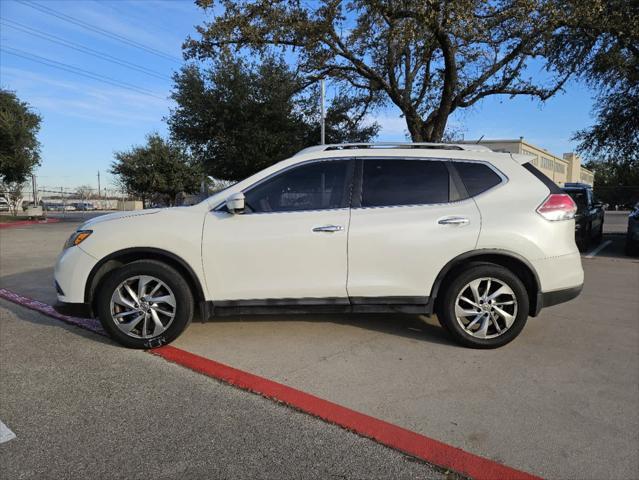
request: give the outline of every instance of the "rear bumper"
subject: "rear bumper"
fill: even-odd
[[[577,297],[582,292],[583,284],[577,286],[549,292],[541,292],[537,294],[536,310],[532,316],[538,315],[541,309],[547,307],[567,302]]]
[[[93,317],[91,305],[87,303],[70,303],[62,302],[58,301],[53,307],[57,312],[64,315],[85,318],[89,318]]]

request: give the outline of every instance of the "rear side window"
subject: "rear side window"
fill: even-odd
[[[370,160],[363,160],[362,197],[362,207],[410,205],[444,203],[449,201],[449,174],[446,165],[441,161],[390,159]]]
[[[560,187],[556,184],[549,178],[541,172],[529,162],[524,164],[523,163],[523,167],[531,173],[547,187],[549,188],[551,194],[559,194],[563,193]]]
[[[468,193],[471,197],[479,194],[487,190],[500,183],[501,179],[491,168],[484,164],[478,163],[455,162],[454,165],[460,176]]]

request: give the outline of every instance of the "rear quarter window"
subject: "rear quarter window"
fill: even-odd
[[[501,182],[501,177],[488,166],[484,164],[478,163],[454,162],[455,169],[457,170],[465,187],[470,197],[475,196],[497,185]]]

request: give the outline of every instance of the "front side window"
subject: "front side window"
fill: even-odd
[[[286,212],[297,211],[331,209],[347,207],[349,202],[349,191],[347,179],[348,161],[321,161],[292,168],[265,181],[245,193],[245,204],[249,213]]]
[[[393,159],[370,159],[363,161],[362,194],[361,206],[366,207],[428,204],[449,202],[449,172],[444,162],[440,161]]]

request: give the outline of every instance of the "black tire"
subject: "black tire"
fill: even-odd
[[[594,238],[593,239],[593,245],[598,245],[602,242],[603,238],[603,221],[601,225],[600,225],[598,230]]]
[[[591,241],[592,231],[591,229],[592,227],[590,223],[585,226],[584,232],[583,231],[579,240],[577,243],[579,250],[583,252],[589,249]]]
[[[461,345],[473,348],[488,349],[501,347],[515,339],[523,329],[527,320],[529,311],[529,298],[525,287],[521,280],[512,272],[506,268],[499,265],[484,263],[470,263],[467,268],[459,272],[455,278],[450,282],[445,290],[437,313],[440,321],[455,340]],[[500,335],[493,338],[476,338],[465,331],[456,319],[455,310],[455,304],[458,296],[465,287],[473,280],[486,277],[496,279],[509,286],[515,296],[517,304],[517,312],[511,326]]]
[[[188,284],[179,272],[164,263],[153,260],[140,260],[125,265],[109,273],[96,290],[96,310],[102,325],[112,338],[125,347],[141,349],[155,348],[170,343],[182,333],[192,320],[194,309],[194,301],[192,293]],[[121,331],[116,325],[111,313],[111,299],[114,292],[121,283],[130,278],[139,275],[148,275],[159,279],[170,288],[175,298],[175,307],[174,318],[166,330],[157,336],[149,338],[134,338]]]
[[[626,238],[625,247],[625,254],[628,256],[638,256],[639,254],[639,244],[636,242],[631,241],[629,238]]]

